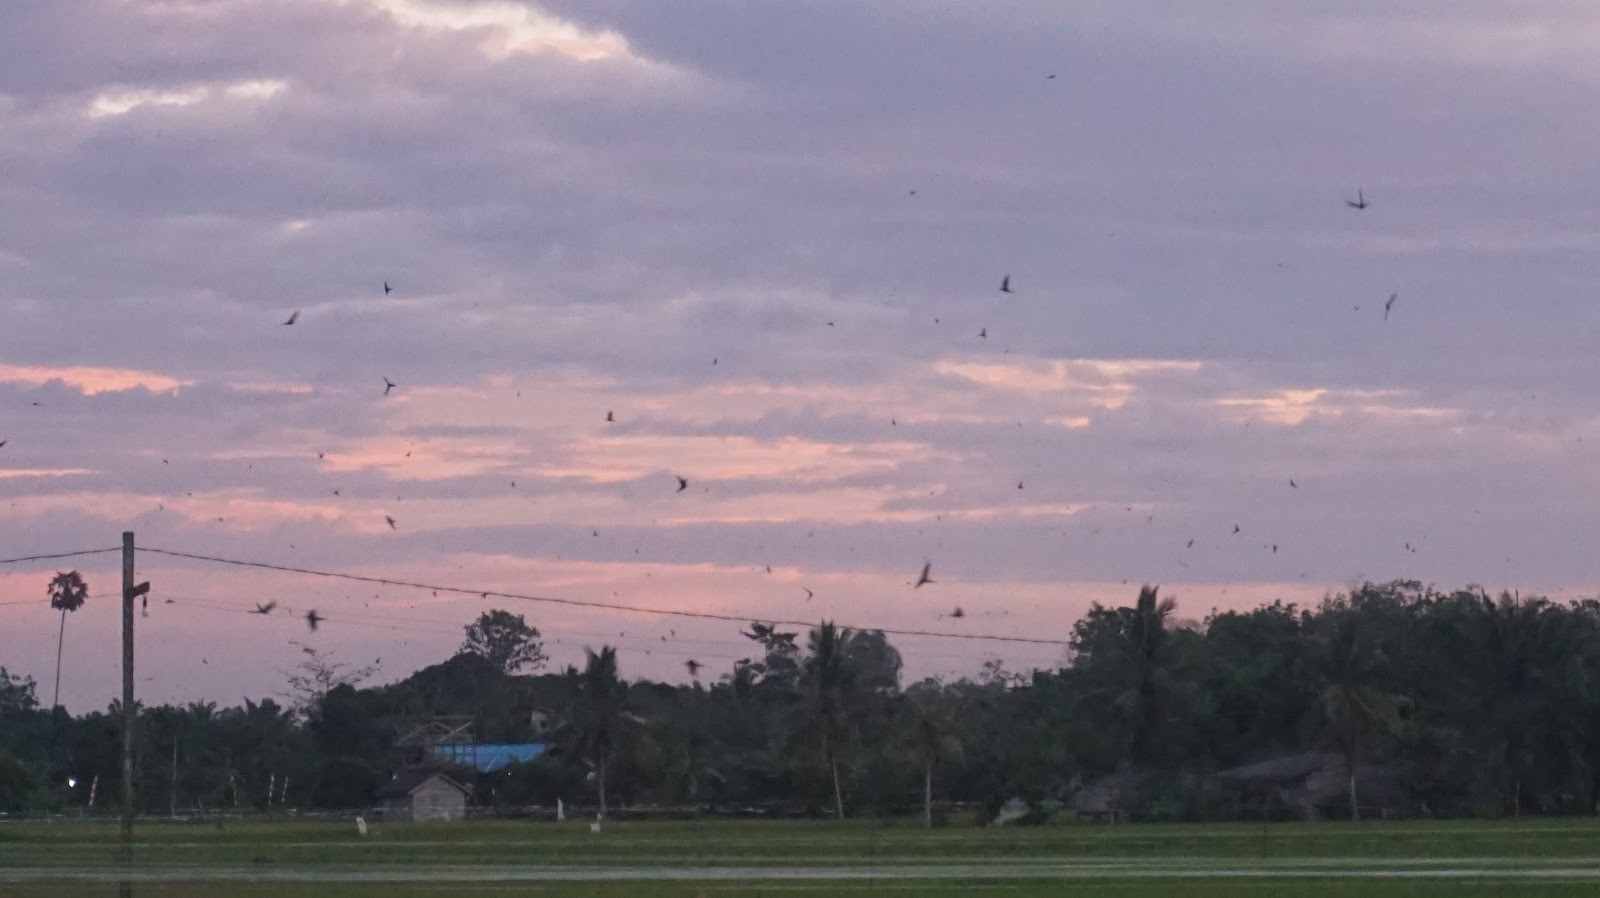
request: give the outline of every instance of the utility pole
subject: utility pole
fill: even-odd
[[[122,536],[122,662],[122,712],[123,716],[122,799],[120,835],[123,868],[125,872],[131,870],[134,803],[133,764],[136,711],[134,692],[134,599],[149,592],[149,582],[135,585],[134,532],[124,532]],[[131,894],[131,884],[125,881],[121,885],[121,892],[126,895]]]

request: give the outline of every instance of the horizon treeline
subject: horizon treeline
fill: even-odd
[[[1219,771],[1317,752],[1343,762],[1350,806],[1364,802],[1358,777],[1384,780],[1387,806],[1415,816],[1594,814],[1600,797],[1600,601],[1560,602],[1468,588],[1444,593],[1410,580],[1360,586],[1307,607],[1277,602],[1242,611],[1217,611],[1195,626],[1174,623],[1172,603],[1147,586],[1125,607],[1094,606],[1076,624],[1063,668],[1018,676],[993,661],[971,679],[901,683],[901,655],[883,634],[821,624],[805,633],[752,623],[749,655],[725,670],[698,668],[692,685],[624,679],[625,659],[608,645],[588,652],[584,666],[543,673],[538,630],[505,611],[487,612],[470,627],[462,652],[391,685],[362,687],[369,673],[308,648],[285,699],[141,708],[137,735],[136,794],[141,813],[367,807],[386,778],[419,758],[396,739],[435,717],[469,718],[477,742],[547,744],[543,757],[496,772],[447,771],[473,787],[473,804],[510,810],[530,805],[760,807],[794,813],[858,816],[915,810],[934,823],[934,807],[957,801],[994,809],[1011,797],[1069,803],[1084,787],[1116,780],[1115,810],[1131,819],[1255,819],[1298,815],[1278,789],[1229,789]],[[120,708],[80,715],[39,707],[34,683],[0,671],[0,812],[46,813],[115,806],[120,790]],[[1326,813],[1355,812],[1334,802]]]

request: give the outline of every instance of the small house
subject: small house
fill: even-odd
[[[436,771],[419,770],[398,774],[380,789],[378,794],[383,806],[384,819],[419,822],[451,821],[464,819],[469,788]]]

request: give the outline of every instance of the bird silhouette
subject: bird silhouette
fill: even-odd
[[[392,291],[391,287],[387,281],[384,281],[383,286],[384,291],[384,295],[389,295]]]
[[[0,448],[3,448],[8,442],[8,440],[0,440]]]
[[[298,309],[291,314],[287,320],[283,322],[283,326],[290,326],[295,324],[300,313]]]
[[[260,603],[256,603],[256,610],[249,613],[264,615],[268,615],[275,609],[277,605],[276,601],[270,601],[264,604]]]
[[[1017,489],[1021,491],[1024,487],[1023,481],[1019,481],[1017,485]]]
[[[678,488],[675,492],[681,492],[687,489],[688,485],[687,479],[681,476],[674,475],[679,483]]]
[[[684,662],[685,666],[691,677],[697,677],[699,670],[704,666],[695,659],[690,659]]]
[[[305,618],[308,627],[311,632],[316,632],[319,625],[325,618],[319,615],[315,608],[306,613]]]
[[[397,385],[389,380],[387,377],[383,377],[385,388],[383,394],[386,398],[389,394]]]
[[[1015,292],[1011,289],[1009,275],[1004,275],[1002,281],[999,291],[1006,293],[1012,293]]]
[[[963,618],[965,614],[964,610],[958,605],[948,616],[952,618]]]
[[[1234,524],[1232,533],[1238,534],[1242,531],[1238,524]]]
[[[1368,203],[1364,198],[1364,193],[1358,188],[1358,199],[1355,201],[1346,200],[1347,205],[1352,208],[1359,210],[1363,210],[1368,207]]]
[[[385,518],[386,522],[391,529],[392,530],[397,530],[396,521],[392,516],[387,516],[386,514]]]
[[[1191,549],[1194,543],[1194,539],[1189,539],[1186,544],[1186,548]]]
[[[914,585],[914,588],[918,588],[923,585],[934,582],[931,577],[931,561],[925,563],[921,571],[918,579]]]
[[[981,328],[979,334],[980,338],[987,338],[987,332],[986,328]]]
[[[605,421],[609,423],[614,423],[615,420],[613,411],[607,410]]]
[[[811,601],[814,596],[814,592],[810,588],[801,587],[807,596],[806,601]]]
[[[1397,299],[1397,293],[1391,293],[1391,295],[1386,302],[1384,308],[1384,320],[1387,321],[1391,310]]]
[[[1290,478],[1289,481],[1289,485],[1293,488],[1298,489],[1298,486],[1294,479]]]

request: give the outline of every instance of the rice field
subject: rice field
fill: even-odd
[[[475,821],[446,824],[373,823],[363,837],[351,821],[139,822],[131,870],[120,868],[115,822],[0,823],[0,894],[13,898],[118,895],[125,880],[134,895],[170,898],[218,894],[278,898],[285,896],[630,896],[919,894],[1183,896],[1189,898],[1230,895],[1385,896],[1503,895],[1568,896],[1600,894],[1600,823],[1590,820],[1184,825],[1073,825],[995,829],[957,826],[925,830],[908,821],[766,821],[610,822],[597,834],[584,823]]]

